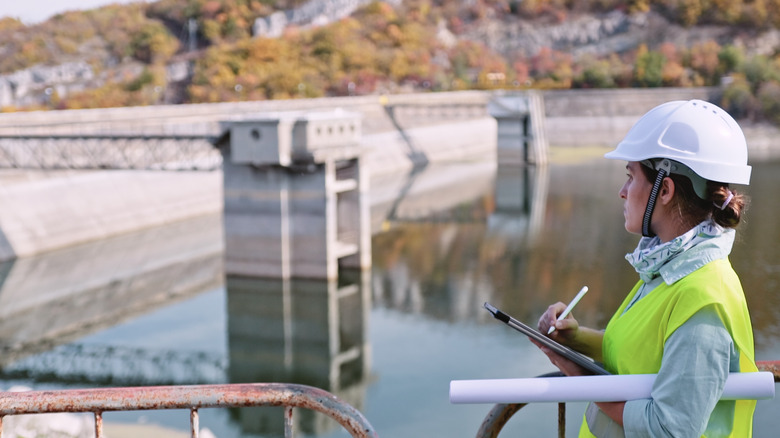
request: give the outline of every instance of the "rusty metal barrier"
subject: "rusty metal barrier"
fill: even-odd
[[[199,408],[257,407],[284,407],[284,422],[285,438],[293,438],[293,408],[302,408],[320,412],[335,420],[354,437],[378,437],[373,428],[358,410],[324,390],[305,385],[278,383],[243,384],[107,388],[71,390],[15,392],[0,392],[0,438],[2,437],[2,420],[5,416],[14,415],[46,413],[95,413],[95,438],[104,438],[102,412],[117,411],[182,409],[190,409],[190,426],[192,438],[199,437]]]
[[[476,438],[497,438],[504,426],[515,413],[527,405],[527,403],[520,403],[518,404],[496,404],[489,412],[484,419],[476,435]],[[780,382],[780,359],[773,361],[757,361],[756,364],[759,371],[767,371],[773,373],[775,382]],[[558,403],[558,434],[559,438],[565,437],[565,403]],[[547,377],[551,375],[538,376],[541,377]]]

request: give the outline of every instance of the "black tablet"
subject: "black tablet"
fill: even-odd
[[[594,374],[599,375],[607,375],[611,374],[599,364],[589,357],[582,354],[551,339],[535,329],[519,321],[486,302],[483,306],[497,319],[505,323],[516,330],[535,340]]]

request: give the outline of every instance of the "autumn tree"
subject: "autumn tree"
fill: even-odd
[[[628,7],[630,12],[646,12],[650,10],[652,0],[630,0],[626,3],[628,3]]]
[[[710,13],[716,21],[725,23],[726,24],[736,24],[740,18],[744,7],[743,0],[712,0],[712,7]]]
[[[453,89],[463,89],[468,88],[472,85],[477,83],[480,71],[479,62],[481,55],[486,49],[482,44],[469,41],[459,41],[456,46],[449,50],[449,58],[452,64],[451,71],[453,78]]]
[[[542,88],[567,88],[571,86],[573,77],[572,58],[569,54],[553,50],[547,47],[543,47],[538,53],[530,58],[531,70],[532,75],[536,78],[535,86]]]
[[[690,67],[698,74],[701,79],[697,81],[697,85],[714,85],[719,82],[720,58],[721,48],[714,40],[710,40],[693,45],[689,51],[690,63]]]
[[[130,44],[130,51],[136,59],[149,64],[156,64],[163,63],[169,59],[179,49],[179,41],[169,33],[165,27],[159,22],[149,22],[144,24],[138,32],[133,35]]]
[[[742,15],[742,21],[744,25],[759,28],[765,28],[769,20],[769,9],[766,0],[753,0],[745,3]]]
[[[687,86],[691,84],[686,74],[686,70],[683,64],[683,56],[675,45],[669,42],[665,42],[659,46],[658,51],[663,57],[664,61],[661,71],[663,86]]]
[[[525,59],[517,59],[512,63],[512,67],[516,83],[519,86],[527,86],[531,83],[528,64]]]

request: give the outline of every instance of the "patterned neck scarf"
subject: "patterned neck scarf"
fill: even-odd
[[[711,261],[727,257],[731,251],[735,235],[735,229],[724,229],[710,220],[706,220],[690,230],[666,243],[662,243],[658,237],[642,237],[635,251],[626,255],[626,259],[635,269],[643,282],[647,283],[659,275],[670,285]]]

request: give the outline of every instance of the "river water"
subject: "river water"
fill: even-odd
[[[302,280],[286,282],[232,277],[166,296],[166,284],[148,276],[135,280],[134,290],[156,289],[146,306],[137,306],[108,322],[83,324],[58,346],[41,347],[19,359],[3,361],[2,388],[19,385],[35,389],[154,384],[265,381],[294,381],[324,387],[360,409],[382,437],[473,437],[491,405],[450,405],[448,395],[450,380],[529,377],[552,371],[550,363],[527,339],[491,318],[481,305],[487,301],[532,324],[550,302],[570,300],[584,284],[591,288],[574,313],[582,324],[602,328],[637,278],[623,257],[638,241],[623,229],[622,203],[617,194],[625,178],[624,165],[579,152],[554,150],[552,163],[545,168],[498,167],[484,172],[465,172],[462,165],[449,171],[457,183],[437,188],[430,196],[456,199],[445,208],[434,211],[400,203],[380,214],[381,224],[372,239],[373,268],[363,275],[345,271],[338,284]],[[780,359],[780,254],[777,220],[780,210],[775,191],[780,182],[780,162],[754,162],[752,183],[746,190],[753,200],[730,260],[742,279],[753,321],[758,360]],[[200,424],[218,437],[279,436],[282,413],[266,409],[203,409]],[[540,403],[519,411],[506,426],[502,436],[556,436],[557,405]],[[107,423],[151,424],[187,432],[189,416],[184,411],[139,413],[106,413]],[[780,428],[780,401],[759,401],[755,419],[756,437],[770,436]],[[336,424],[320,416],[299,415],[300,436],[327,437],[347,436]],[[210,270],[220,257],[206,254],[175,275],[188,276]],[[567,405],[567,437],[576,435],[584,404]],[[212,232],[221,225],[218,219],[198,222],[197,227]],[[66,312],[95,311],[88,306],[70,305]],[[284,293],[292,297],[292,308],[281,305]],[[124,257],[130,263],[146,263],[140,258]],[[34,274],[45,277],[48,269],[37,269]],[[11,270],[0,268],[0,280]]]

